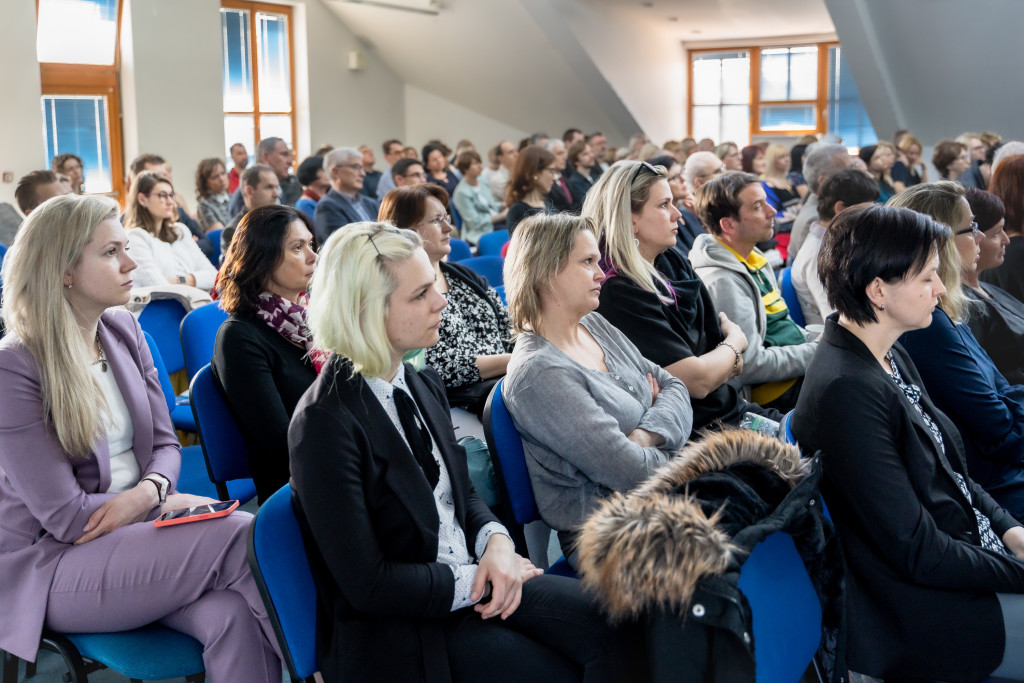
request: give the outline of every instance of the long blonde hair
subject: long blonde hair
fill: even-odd
[[[46,202],[31,213],[19,230],[4,263],[5,276],[2,305],[4,319],[10,331],[32,354],[39,366],[42,411],[71,461],[87,459],[93,451],[94,442],[103,430],[102,417],[108,410],[102,391],[90,373],[91,349],[83,340],[82,333],[63,284],[66,274],[78,263],[96,228],[104,220],[117,218],[118,206],[114,200],[96,195],[65,195]]]
[[[597,240],[605,262],[606,275],[618,274],[628,278],[644,290],[655,294],[666,304],[673,302],[670,286],[651,264],[640,253],[632,227],[633,214],[639,214],[648,200],[654,183],[667,178],[667,172],[664,166],[651,166],[642,162],[619,162],[601,175],[587,194],[580,214],[593,220]]]
[[[954,227],[959,218],[960,200],[965,197],[965,189],[959,182],[943,180],[933,183],[924,183],[913,186],[894,196],[887,202],[886,206],[908,208],[929,216],[950,228],[950,234],[939,241],[939,262],[938,275],[947,291],[939,299],[939,305],[950,317],[954,322],[967,322],[973,302],[965,294],[961,285],[961,259],[955,245]]]
[[[318,265],[311,283],[312,296],[308,309],[308,323],[318,347],[342,355],[351,361],[355,373],[371,377],[381,377],[391,369],[391,344],[387,336],[386,325],[390,297],[397,286],[397,270],[423,243],[414,230],[400,229],[386,222],[360,222],[345,226],[333,232],[319,253]]]

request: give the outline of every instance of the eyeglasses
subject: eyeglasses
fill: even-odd
[[[339,168],[347,168],[352,170],[356,172],[362,171],[364,173],[366,172],[364,166],[361,164],[340,164],[336,166]]]
[[[966,234],[971,233],[973,237],[977,238],[978,236],[983,234],[979,229],[978,223],[972,221],[969,227],[960,230],[955,233],[956,236],[962,235]]]
[[[669,183],[677,182],[682,178],[682,174],[673,174],[675,175],[668,176],[666,179]]]
[[[160,200],[165,202],[169,200],[174,200],[174,193],[161,192],[155,194],[149,193],[144,196],[150,197],[154,196]]]
[[[421,221],[421,224],[429,224],[439,228],[441,227],[443,222],[444,223],[452,226],[452,220],[453,220],[451,215],[446,215],[442,216],[438,216],[427,220]]]
[[[631,186],[639,177],[642,171],[645,171],[656,176],[660,176],[661,174],[656,168],[647,162],[640,162],[633,174],[630,182]]]

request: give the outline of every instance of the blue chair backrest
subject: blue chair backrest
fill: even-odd
[[[510,237],[508,230],[498,230],[481,236],[478,241],[478,252],[479,256],[500,256],[503,246],[509,241]]]
[[[515,427],[504,401],[501,391],[503,379],[495,385],[486,403],[483,415],[483,423],[489,450],[498,460],[496,471],[500,485],[504,486],[515,520],[521,525],[540,519],[527,468],[522,440]]]
[[[158,346],[168,373],[173,374],[185,368],[184,357],[182,351],[180,337],[180,324],[186,313],[185,309],[176,299],[154,299],[143,310],[139,316],[139,323],[142,329],[150,333]]]
[[[211,261],[214,266],[219,268],[221,255],[221,237],[223,232],[223,228],[219,228],[206,233],[206,235],[210,240],[213,246],[213,252],[210,258]]]
[[[819,647],[822,615],[820,601],[790,534],[780,531],[772,534],[754,546],[742,567],[738,584],[751,607],[756,665],[756,680],[760,683],[789,683],[800,680]]]
[[[461,265],[466,266],[486,278],[491,287],[503,285],[503,273],[504,259],[499,256],[479,256],[460,261]]]
[[[211,480],[217,484],[222,496],[227,496],[227,489],[224,483],[231,480],[251,478],[246,445],[226,404],[215,384],[211,367],[207,364],[194,377],[190,386],[190,396],[192,409]]]
[[[8,248],[4,245],[0,243],[0,266],[2,266],[2,264],[3,260]]]
[[[180,327],[180,337],[185,363],[189,376],[193,377],[201,368],[211,362],[214,349],[217,332],[220,326],[228,317],[228,313],[222,309],[218,303],[214,302],[191,311],[182,319]]]
[[[507,305],[507,301],[506,296],[505,289],[504,285],[500,285],[494,288],[498,294],[502,302]]]
[[[159,377],[161,387],[169,412],[174,410],[176,403],[176,399],[170,379],[159,348],[154,338],[149,332],[143,331],[144,336],[152,356],[154,365]]]
[[[294,679],[305,679],[312,676],[318,669],[316,653],[316,589],[306,553],[300,527],[292,505],[292,489],[287,483],[262,504],[251,527],[248,546],[249,564],[266,607],[288,669]]]
[[[463,240],[456,238],[452,238],[450,241],[451,250],[448,256],[448,261],[453,263],[467,259],[472,257],[471,249],[469,244]]]
[[[779,283],[782,295],[789,310],[790,316],[795,323],[802,327],[805,325],[805,320],[798,297],[792,282],[792,272],[791,268],[784,268],[779,273]]]

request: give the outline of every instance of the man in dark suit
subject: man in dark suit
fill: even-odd
[[[350,223],[377,220],[378,206],[376,201],[360,193],[363,186],[365,171],[363,163],[363,154],[355,148],[346,147],[333,150],[324,157],[324,169],[330,177],[331,188],[317,205],[314,216],[315,233],[320,245],[324,244],[334,230]]]
[[[567,162],[567,152],[564,144],[561,140],[553,139],[546,143],[545,148],[554,155],[555,159],[553,166],[558,174],[550,190],[546,196],[547,200],[551,203],[556,212],[571,211],[578,213],[579,208],[567,182],[572,173]]]

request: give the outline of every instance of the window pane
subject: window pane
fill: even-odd
[[[817,98],[817,74],[818,62],[817,47],[800,47],[791,49],[790,66],[790,100],[812,100]]]
[[[827,116],[828,122],[828,132],[838,134],[848,146],[861,146],[872,143],[878,139],[860,99],[859,93],[853,80],[846,61],[842,59],[841,48],[832,46],[829,51],[828,100]]]
[[[74,153],[82,159],[85,190],[90,193],[110,193],[113,189],[110,160],[107,97],[101,96],[50,95],[41,98],[45,163],[44,168],[50,168],[53,157],[63,153]]]
[[[815,130],[817,126],[816,117],[816,105],[774,105],[772,106],[761,106],[760,113],[759,128],[763,131],[778,131]]]
[[[223,106],[225,111],[240,111],[249,112],[253,111],[252,67],[250,49],[249,14],[248,10],[222,9],[221,14],[223,87]]]
[[[292,119],[291,115],[262,115],[260,119],[260,138],[263,139],[270,137],[280,137],[286,142],[289,148],[292,148]]]
[[[787,48],[777,48],[761,50],[760,75],[760,83],[761,99],[765,101],[783,101],[788,99],[789,69],[789,52]]]
[[[722,63],[722,104],[747,104],[750,100],[750,61],[748,53],[743,53],[742,57],[726,59]]]
[[[282,14],[256,12],[258,34],[257,38],[259,86],[259,106],[261,111],[291,112],[290,78],[287,17]]]
[[[37,47],[37,58],[39,62],[69,63],[103,65],[113,65],[116,39],[118,0],[38,0]]]
[[[699,140],[705,138],[710,138],[717,143],[720,139],[720,112],[718,106],[696,106],[692,108],[692,134],[695,139]]]
[[[715,59],[694,59],[692,72],[693,84],[693,105],[717,104],[721,102],[722,91],[721,60]]]
[[[750,105],[729,105],[722,107],[721,136],[717,141],[732,141],[741,147],[748,145],[750,140]]]
[[[234,165],[230,160],[230,147],[237,143],[243,143],[251,160],[255,151],[255,130],[254,117],[250,115],[225,115],[224,127],[226,148],[225,157],[228,161],[228,169]]]

